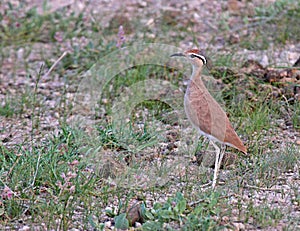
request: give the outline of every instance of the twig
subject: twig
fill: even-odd
[[[7,181],[9,177],[15,167],[19,161],[19,160],[21,156],[20,154],[18,157],[17,155],[17,158],[13,165],[10,169],[8,173],[7,174],[6,179]]]
[[[255,189],[265,191],[280,192],[282,191],[282,189],[278,189],[266,188],[259,187],[250,185],[247,184],[247,185],[242,186],[245,188]]]
[[[204,202],[207,198],[203,199],[201,199],[197,201],[192,202],[191,201],[188,205],[191,207]],[[236,194],[232,194],[224,196],[217,198],[219,199],[230,198],[228,197],[236,196]]]
[[[217,31],[218,31],[218,28],[212,24],[212,23],[207,20],[204,20],[204,24],[205,23],[214,30]]]
[[[36,165],[36,169],[31,185],[31,187],[33,187],[36,179],[39,167],[41,155],[41,152],[39,152],[38,159]]]
[[[53,64],[47,72],[43,77],[47,77],[53,70],[55,67],[68,53],[66,50]],[[29,187],[33,187],[35,183],[37,175],[39,168],[40,160],[41,156],[41,152],[39,152],[37,161],[36,165],[36,169],[34,175],[31,185]],[[36,82],[34,96],[34,103],[35,105],[36,98],[35,97],[37,93],[38,85],[39,81],[41,77],[40,73],[39,76]],[[34,111],[33,109],[32,116],[32,124],[34,124],[33,121],[34,115]],[[32,137],[33,135],[33,133],[34,127],[32,127]],[[43,65],[40,70],[40,72],[42,71],[43,67]],[[33,140],[33,137],[32,138],[31,140]],[[25,190],[28,188],[27,186],[27,188]]]
[[[204,202],[206,200],[204,199],[199,199],[201,200],[191,202],[188,204],[191,208],[192,207],[196,205]]]
[[[48,71],[43,77],[47,77],[52,71],[55,67],[68,53],[66,50],[53,64]]]
[[[160,6],[160,10],[164,11],[168,11],[179,12],[182,10],[180,9],[178,9],[174,7],[166,6]]]

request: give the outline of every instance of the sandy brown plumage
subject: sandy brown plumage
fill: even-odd
[[[225,112],[212,96],[206,88],[201,78],[202,67],[207,64],[207,59],[202,55],[198,49],[192,49],[182,53],[178,53],[171,56],[181,56],[187,58],[193,66],[193,72],[185,94],[184,102],[185,110],[188,118],[194,127],[203,135],[209,138],[216,150],[216,157],[214,175],[212,183],[212,187],[214,188],[216,184],[218,172],[224,155],[225,149],[221,151],[219,147],[214,143],[217,142],[231,146],[246,154],[247,150],[243,143],[238,136],[232,126]]]
[[[186,91],[184,102],[185,104],[185,110],[188,117],[194,127],[200,131],[204,135],[219,142],[233,147],[246,154],[247,152],[246,147],[245,147],[233,128],[226,114],[222,108],[210,94],[206,88],[201,78],[195,78],[191,79],[188,87]]]

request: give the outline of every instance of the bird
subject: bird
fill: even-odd
[[[201,75],[203,67],[207,65],[207,58],[203,55],[199,49],[191,49],[184,52],[172,54],[171,57],[185,57],[191,64],[193,69],[184,97],[184,108],[188,119],[195,129],[196,128],[200,134],[208,138],[212,145],[214,146],[216,154],[212,187],[214,189],[217,182],[218,174],[225,151],[226,146],[230,146],[247,155],[247,149],[235,131],[228,118],[225,112],[222,108],[212,96],[207,89],[202,80],[202,76]],[[217,145],[217,144],[221,144],[221,148]]]

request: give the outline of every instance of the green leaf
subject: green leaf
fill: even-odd
[[[172,211],[166,210],[162,210],[159,214],[161,218],[168,220],[174,216],[171,215],[173,215]]]
[[[129,228],[129,222],[126,217],[126,213],[123,213],[119,215],[115,217],[114,216],[115,228],[125,230]]]
[[[0,208],[0,216],[4,215],[5,211],[4,208]]]
[[[163,207],[162,206],[160,203],[154,203],[153,208],[155,210],[157,210]]]
[[[185,211],[186,207],[186,200],[184,199],[180,201],[179,201],[176,206],[175,208],[178,212],[179,213],[181,214]]]
[[[159,222],[155,221],[147,221],[147,222],[143,224],[142,229],[142,230],[149,231],[156,231],[163,230],[163,224]]]
[[[146,211],[144,214],[145,217],[150,220],[154,220],[154,216],[153,215],[150,211]]]
[[[179,201],[184,200],[184,198],[182,194],[183,193],[177,192],[176,195],[176,199]]]
[[[149,212],[149,213],[151,212],[147,211],[146,206],[143,202],[141,205],[141,216],[144,218],[146,218],[146,213]],[[153,216],[152,213],[151,216]]]
[[[105,212],[107,216],[112,217],[113,217],[117,215],[114,213],[115,212],[110,209],[106,209]]]

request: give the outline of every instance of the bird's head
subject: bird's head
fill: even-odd
[[[205,56],[197,49],[191,49],[181,53],[176,53],[170,56],[172,57],[179,56],[184,57],[188,60],[190,61],[194,68],[202,68],[202,66],[207,64],[207,60]]]

